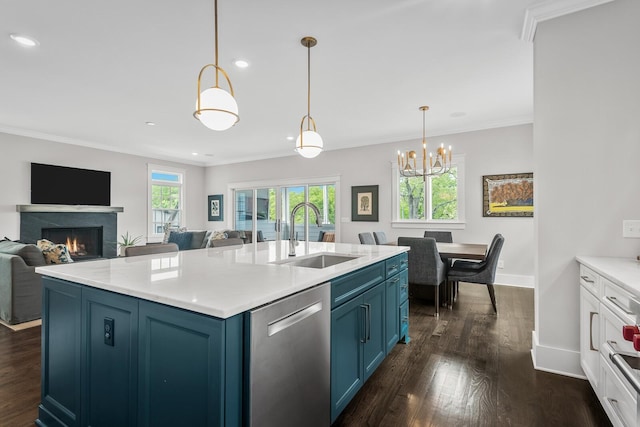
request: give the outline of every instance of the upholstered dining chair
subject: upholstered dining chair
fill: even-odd
[[[439,316],[439,309],[440,303],[439,299],[441,290],[440,285],[446,284],[447,274],[447,266],[442,260],[437,248],[435,239],[432,238],[398,237],[398,246],[408,246],[411,248],[408,254],[408,278],[411,294],[419,297],[421,288],[426,286],[434,288],[435,310],[435,317]]]
[[[448,231],[425,231],[424,233],[424,237],[428,237],[433,238],[438,242],[447,243],[452,243],[453,241],[452,236],[452,232]]]
[[[388,241],[385,232],[379,231],[375,231],[377,232],[373,232],[375,243],[378,245],[383,245],[387,243],[388,243]]]
[[[496,234],[487,252],[485,259],[480,262],[476,262],[460,260],[456,260],[448,271],[447,279],[453,283],[464,282],[483,284],[487,286],[488,291],[494,311],[497,315],[497,307],[494,288],[495,276],[498,261],[501,250],[504,243],[504,237],[500,234]]]
[[[375,245],[376,243],[372,233],[370,232],[365,232],[363,233],[359,233],[358,236],[361,244],[364,244]]]

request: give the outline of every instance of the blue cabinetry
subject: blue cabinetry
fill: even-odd
[[[242,314],[225,320],[47,277],[43,279],[44,292],[42,364],[42,399],[36,424],[40,426],[166,426],[186,425],[211,426],[238,426],[242,424],[242,380],[243,358]]]
[[[407,285],[407,254],[402,254],[385,261],[380,262],[332,280],[331,350],[331,421],[334,421],[380,364],[386,355],[402,337],[408,338],[408,310],[407,310],[404,330],[402,326],[401,303],[408,309],[408,304],[403,286]]]

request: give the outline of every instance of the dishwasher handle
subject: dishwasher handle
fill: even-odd
[[[267,331],[269,337],[288,328],[322,310],[322,301],[318,301],[291,313],[279,319],[268,324]]]

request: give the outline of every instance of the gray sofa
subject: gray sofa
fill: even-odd
[[[27,244],[19,243],[4,239],[0,243],[0,319],[9,324],[21,323],[41,318],[42,285],[41,276],[35,273],[35,267],[46,265],[45,259],[41,250],[33,244]]]

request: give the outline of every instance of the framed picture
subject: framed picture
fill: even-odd
[[[352,221],[367,221],[378,222],[378,185],[373,185],[369,186],[355,186],[351,187],[352,191]]]
[[[208,221],[223,221],[224,208],[223,203],[223,195],[208,195]]]
[[[482,179],[483,183],[483,217],[532,217],[534,212],[533,189],[533,173],[520,173],[518,174],[484,175]]]

